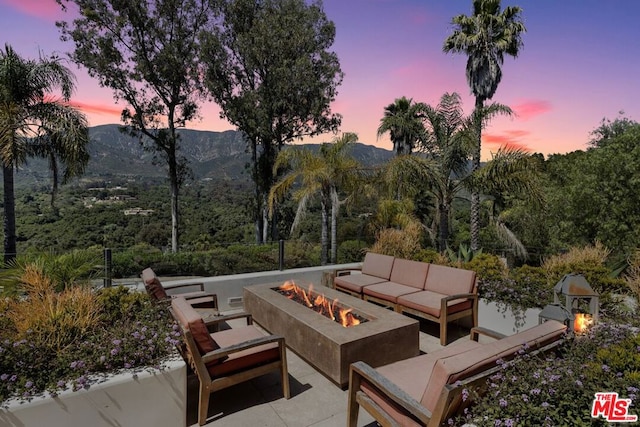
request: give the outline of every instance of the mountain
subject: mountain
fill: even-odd
[[[120,126],[114,124],[93,127],[89,129],[90,142],[89,146],[90,160],[84,176],[88,178],[97,177],[104,178],[115,177],[139,177],[162,178],[167,177],[164,160],[154,161],[154,153],[144,149],[138,140],[120,131]],[[178,131],[180,136],[179,151],[187,160],[196,179],[251,180],[245,167],[251,160],[241,133],[237,131],[216,132],[182,129]],[[391,151],[360,143],[355,143],[350,154],[364,165],[369,166],[383,163],[393,156]],[[40,181],[49,177],[47,163],[39,159],[33,159],[19,171],[20,181],[30,178]],[[297,144],[296,146],[317,150],[320,144]]]

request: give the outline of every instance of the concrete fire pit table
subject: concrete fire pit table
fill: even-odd
[[[283,283],[270,283],[245,287],[243,293],[244,310],[252,314],[254,321],[271,333],[284,336],[287,346],[343,389],[348,383],[349,367],[351,363],[362,360],[374,367],[419,355],[419,322],[413,319],[332,289],[320,286],[313,289],[313,294],[321,294],[330,299],[338,299],[339,305],[348,308],[368,320],[358,325],[346,327],[279,293],[275,289]],[[297,285],[308,290],[308,285]]]

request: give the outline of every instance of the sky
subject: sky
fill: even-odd
[[[605,118],[613,120],[622,114],[629,119],[640,121],[640,26],[637,22],[640,12],[640,0],[502,0],[502,6],[520,6],[527,31],[523,36],[523,46],[517,58],[505,57],[502,80],[492,100],[510,106],[517,116],[496,118],[484,131],[482,157],[487,159],[500,148],[507,146],[548,155],[586,149],[592,132]],[[345,76],[331,110],[343,116],[340,132],[356,132],[361,143],[392,149],[388,135],[376,136],[386,106],[403,96],[435,106],[444,93],[458,92],[462,96],[466,115],[471,113],[474,102],[465,78],[466,56],[442,53],[443,42],[452,31],[451,18],[460,14],[471,15],[472,0],[323,0],[325,14],[336,24],[336,38],[332,49],[337,53]],[[69,18],[53,0],[0,0],[0,42],[9,44],[24,58],[37,59],[40,52],[46,55],[54,53],[64,56],[74,48],[72,42],[62,42],[54,21]],[[77,90],[71,102],[86,114],[91,126],[119,122],[122,104],[115,104],[111,90],[99,87],[97,80],[90,78],[84,69],[69,63],[77,79]],[[212,102],[202,105],[202,120],[188,124],[191,129],[222,131],[235,128],[219,118],[219,108]],[[328,134],[315,138],[313,142],[330,142],[336,135]]]

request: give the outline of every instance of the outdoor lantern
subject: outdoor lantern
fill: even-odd
[[[598,321],[599,297],[582,275],[576,274],[566,274],[554,287],[554,304],[558,304],[563,305],[566,310],[572,314],[573,320],[573,332],[580,334],[586,331],[587,328]]]
[[[567,331],[572,335],[573,329],[572,327],[574,322],[572,313],[559,303],[555,303],[553,304],[549,304],[544,307],[539,314],[539,324],[541,324],[548,320],[555,320],[563,324],[567,327]]]

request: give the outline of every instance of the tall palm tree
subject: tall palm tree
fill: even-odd
[[[58,186],[58,167],[60,163],[66,166],[63,176],[63,181],[82,173],[88,161],[88,153],[86,149],[88,142],[87,122],[85,117],[66,103],[74,91],[74,76],[61,62],[57,57],[41,58],[37,61],[23,59],[7,44],[4,51],[0,51],[0,158],[3,170],[4,208],[4,241],[5,263],[14,260],[16,253],[15,205],[13,169],[24,163],[29,156],[41,156],[48,159],[53,175],[52,198]],[[61,100],[54,95],[55,91],[61,92]]]
[[[381,120],[377,132],[378,137],[389,131],[396,155],[410,154],[419,142],[423,133],[422,115],[424,107],[424,103],[413,103],[413,99],[408,99],[404,96],[398,99],[384,108],[384,116]]]
[[[482,111],[485,101],[492,99],[502,78],[501,68],[506,54],[515,58],[523,44],[521,36],[526,30],[521,17],[522,8],[518,7],[507,7],[501,11],[501,0],[473,0],[473,12],[471,16],[461,15],[455,16],[452,21],[454,28],[453,32],[445,41],[443,47],[444,52],[461,53],[467,55],[466,75],[468,83],[475,98],[474,123],[477,141],[477,145],[473,154],[472,168],[475,172],[480,166],[481,141],[482,125]],[[474,192],[472,196],[471,213],[471,249],[478,249],[479,235],[479,194]]]
[[[353,133],[345,133],[333,143],[323,143],[317,153],[305,149],[287,148],[279,153],[274,166],[276,173],[280,168],[290,167],[290,171],[285,175],[271,188],[269,196],[269,206],[271,213],[277,200],[282,199],[299,180],[300,186],[293,194],[294,198],[298,203],[298,207],[292,227],[292,232],[297,228],[309,202],[314,196],[319,196],[321,207],[321,264],[327,264],[330,249],[330,263],[337,263],[337,218],[340,207],[348,201],[353,192],[353,184],[360,166],[357,161],[347,154],[347,150],[357,139],[357,135]],[[339,194],[346,191],[349,196],[343,200],[339,200]],[[332,235],[329,239],[329,229]]]

